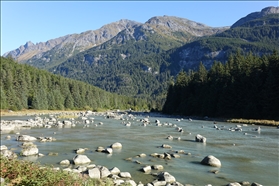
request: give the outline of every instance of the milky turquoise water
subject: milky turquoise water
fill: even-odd
[[[59,162],[65,159],[72,160],[75,155],[74,150],[80,148],[89,148],[84,154],[90,158],[93,164],[106,166],[108,168],[117,167],[124,172],[130,172],[134,181],[146,183],[152,181],[153,177],[140,171],[144,165],[152,165],[159,164],[164,166],[164,170],[175,176],[176,180],[183,184],[203,185],[207,184],[218,185],[225,185],[231,182],[249,181],[250,183],[256,182],[266,186],[275,186],[279,185],[279,156],[279,130],[275,127],[261,126],[261,132],[254,131],[258,126],[251,125],[242,127],[243,131],[239,132],[232,132],[228,130],[231,126],[235,128],[236,124],[222,123],[220,122],[216,125],[224,130],[216,130],[212,121],[195,120],[191,121],[185,119],[178,121],[174,118],[164,117],[149,117],[150,124],[145,127],[141,125],[140,119],[146,116],[138,115],[135,120],[130,120],[132,126],[128,127],[124,126],[121,120],[107,119],[103,116],[91,116],[95,118],[94,123],[84,129],[84,124],[78,124],[72,128],[35,128],[27,130],[21,130],[20,133],[30,135],[35,137],[44,136],[51,136],[57,139],[53,142],[35,142],[40,152],[46,156],[38,158],[24,158],[32,161],[36,161],[42,164],[51,164],[56,167],[60,167]],[[19,146],[22,142],[17,142],[15,133],[3,134],[1,136],[1,145],[5,145],[10,149],[12,147],[17,154],[22,150]],[[151,157],[150,154],[167,152],[174,153],[179,150],[183,150],[192,155],[180,154],[180,158],[174,158],[167,160]],[[222,165],[220,168],[216,168],[199,164],[206,155],[213,155],[221,161]],[[123,146],[121,150],[114,150],[113,155],[97,152],[95,151],[98,146],[108,147],[115,142],[120,142]],[[156,126],[155,121],[158,118],[162,124],[167,123],[171,123],[183,128],[183,133],[178,132],[175,127],[167,126]],[[207,139],[206,144],[200,143],[194,141],[196,134],[204,135]],[[2,117],[2,119],[26,119],[30,117]],[[163,144],[172,145],[172,149],[166,149],[159,147]],[[136,158],[135,156],[144,152],[147,156],[143,158]],[[58,153],[58,156],[47,156],[51,152]],[[175,140],[169,140],[165,138],[170,135],[173,136]],[[8,134],[13,138],[9,140],[4,139]],[[218,170],[218,174],[210,173],[214,170]],[[132,157],[132,161],[124,160]],[[135,163],[136,160],[140,161],[142,164]],[[103,122],[103,125],[94,125]],[[181,137],[180,141],[175,138]]]

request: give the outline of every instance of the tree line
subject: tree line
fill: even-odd
[[[175,83],[172,83],[169,87],[166,101],[163,108],[163,113],[170,114],[178,114],[196,116],[248,118],[261,119],[279,119],[279,56],[277,51],[275,51],[269,55],[265,55],[260,57],[251,53],[244,55],[238,50],[235,54],[230,56],[225,64],[215,61],[210,70],[207,71],[203,64],[200,63],[199,68],[196,72],[190,71],[186,72],[182,70],[178,75]]]
[[[62,77],[51,73],[44,70],[40,70],[25,64],[19,64],[12,59],[1,57],[1,76],[0,80],[1,90],[1,109],[22,110],[22,109],[55,110],[89,109],[95,110],[104,109],[128,109],[130,108],[134,110],[149,110],[151,106],[146,100],[133,98],[107,92],[101,89],[80,81]]]

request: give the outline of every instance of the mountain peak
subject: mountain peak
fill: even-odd
[[[162,16],[156,16],[151,18],[145,23],[157,28],[158,29],[165,29],[169,31],[170,32],[187,32],[194,36],[201,36],[210,35],[214,34],[218,32],[221,32],[227,29],[226,27],[214,28],[211,27],[204,24],[189,20],[185,18],[176,17],[174,16],[169,16],[166,15]]]
[[[251,21],[251,20],[260,18],[270,14],[278,14],[279,12],[279,7],[274,7],[273,6],[264,8],[259,12],[255,12],[251,13],[244,17],[240,19],[231,26],[231,28],[237,27],[242,25],[249,21]]]
[[[26,43],[24,46],[26,48],[34,45],[35,44],[30,41],[29,41],[27,42]]]

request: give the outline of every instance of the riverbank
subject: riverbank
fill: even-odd
[[[279,126],[279,121],[269,120],[264,120],[248,119],[229,119],[231,120],[227,120],[227,122],[232,123],[239,123],[253,125],[259,125],[274,126]]]
[[[54,114],[65,114],[65,115],[69,114],[73,114],[81,112],[84,112],[84,110],[23,110],[17,111],[5,110],[1,110],[0,112],[0,116],[22,116],[27,115],[25,116],[32,115],[37,115]]]
[[[0,116],[22,116],[27,115],[25,116],[32,115],[42,115],[51,114],[70,115],[74,115],[81,112],[85,112],[87,110],[24,110],[18,111],[4,110],[0,110]],[[188,117],[190,118],[200,120],[208,120],[216,122],[220,122],[237,123],[253,125],[257,125],[274,126],[279,126],[279,121],[270,120],[258,119],[241,119],[243,118],[237,119],[215,118],[208,118],[192,117]],[[153,113],[153,115],[160,116],[164,115],[163,114],[159,113]],[[183,119],[183,116],[169,116],[172,117],[182,117]],[[101,113],[106,112],[106,111],[103,111],[99,113]],[[111,112],[111,110],[108,110],[107,112]]]

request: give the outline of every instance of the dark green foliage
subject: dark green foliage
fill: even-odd
[[[122,41],[126,44],[111,44],[110,41],[103,44],[98,47],[92,48],[76,55],[54,68],[50,69],[53,72],[69,78],[80,80],[99,87],[104,90],[123,95],[146,99],[153,106],[158,105],[161,109],[166,92],[170,77],[170,73],[164,69],[161,68],[161,64],[166,62],[162,58],[157,56],[167,49],[172,47],[181,45],[178,41],[165,38],[161,38],[156,33],[144,40],[135,41],[134,39]],[[79,94],[73,94],[73,97],[76,102],[79,100]],[[75,89],[75,87],[71,87],[71,89]]]
[[[162,112],[169,114],[195,115],[200,116],[223,117],[253,118],[258,119],[279,119],[279,64],[279,56],[277,52],[267,56],[260,57],[250,54],[246,55],[242,55],[239,50],[235,55],[231,56],[225,65],[219,62],[214,62],[212,68],[207,72],[201,62],[198,72],[187,73],[182,72],[177,76],[177,80],[175,84],[170,86],[169,89],[167,99]]]
[[[37,69],[28,65],[19,64],[11,59],[1,57],[1,82],[0,80],[1,88],[1,109],[8,109],[15,110],[28,109],[28,108],[41,110],[42,109],[56,110],[67,109],[87,109],[91,108],[95,110],[102,109],[128,109],[149,110],[147,102],[141,99],[135,99],[110,93],[88,84],[75,80],[69,79],[56,75],[50,73],[46,71]]]

